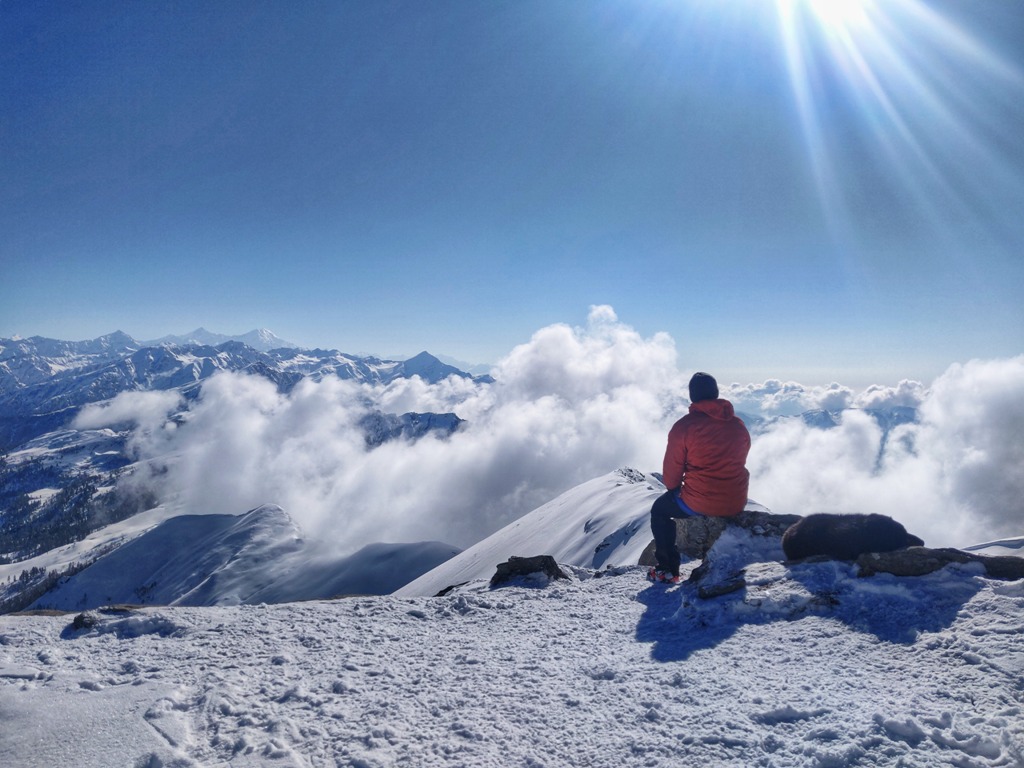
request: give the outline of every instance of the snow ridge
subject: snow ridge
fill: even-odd
[[[371,545],[351,555],[340,556],[306,539],[285,511],[276,505],[264,505],[239,516],[214,514],[173,516],[69,577],[34,602],[30,609],[83,610],[111,604],[207,606],[286,602],[328,598],[345,594],[385,594],[458,553],[459,549],[436,541],[416,544]]]

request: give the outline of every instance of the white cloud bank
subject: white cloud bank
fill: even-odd
[[[593,307],[585,328],[551,325],[511,351],[495,368],[496,384],[482,385],[454,377],[433,386],[416,378],[376,387],[338,380],[304,381],[286,396],[263,378],[226,373],[209,380],[179,428],[139,430],[136,444],[146,457],[165,457],[170,468],[160,482],[190,512],[240,512],[263,503],[280,503],[307,532],[350,550],[373,541],[441,540],[465,547],[575,485],[623,465],[659,470],[668,426],[685,412],[686,374],[678,372],[675,343],[664,333],[646,339],[619,321],[610,307]],[[876,421],[864,412],[847,411],[839,428],[814,430],[798,419],[778,421],[755,439],[750,458],[751,496],[778,512],[877,511],[895,516],[932,545],[964,544],[1024,531],[1024,357],[955,365],[929,387],[904,381],[894,388],[874,387],[858,394],[844,387],[809,388],[778,382],[722,388],[741,411],[770,415],[818,408],[918,406],[922,422],[898,427],[885,442]],[[455,412],[468,423],[450,438],[391,442],[370,451],[357,423],[373,407],[388,412]],[[167,405],[159,392],[119,404],[151,415]]]
[[[121,393],[110,401],[88,405],[77,415],[73,427],[84,430],[119,424],[132,424],[145,431],[161,427],[166,421],[168,414],[179,407],[182,399],[177,391],[159,391],[139,392],[129,391]]]
[[[826,387],[807,387],[796,382],[783,382],[779,380],[769,380],[761,384],[734,384],[721,388],[721,394],[732,401],[739,412],[772,416],[791,416],[818,409],[836,411],[850,408],[867,409],[887,409],[899,406],[917,408],[923,403],[927,391],[925,386],[918,381],[903,380],[895,387],[873,385],[858,394],[848,387],[835,382]]]
[[[853,511],[891,514],[932,545],[961,545],[1024,531],[1024,375],[1024,356],[1006,360],[978,361],[952,366],[928,388],[906,380],[894,388],[872,387],[850,401],[856,407],[918,406],[921,422],[899,426],[883,441],[882,430],[871,416],[861,411],[846,411],[841,426],[827,431],[810,429],[799,420],[779,421],[755,441],[748,464],[752,474],[752,494],[775,510],[800,513]]]

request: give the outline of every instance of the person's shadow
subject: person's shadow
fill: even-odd
[[[939,631],[949,627],[966,604],[981,588],[982,582],[971,574],[942,571],[918,577],[898,577],[882,573],[866,578],[857,578],[855,566],[849,562],[789,563],[774,586],[788,580],[795,582],[791,603],[780,611],[778,605],[763,605],[757,589],[745,585],[716,597],[701,597],[699,590],[709,585],[683,581],[677,587],[654,583],[639,593],[635,599],[646,607],[634,632],[638,642],[652,643],[651,658],[661,662],[686,660],[696,651],[716,646],[745,625],[798,620],[810,616],[830,617],[843,622],[855,631],[873,635],[881,641],[902,644],[913,644],[921,633]]]
[[[695,585],[683,583],[676,587],[667,588],[660,584],[654,584],[639,593],[636,598],[646,609],[636,628],[636,639],[641,642],[653,643],[651,654],[654,660],[663,662],[684,660],[697,650],[714,646],[734,634],[739,624],[726,624],[709,626],[701,622],[698,613],[689,609],[692,600],[698,599]]]

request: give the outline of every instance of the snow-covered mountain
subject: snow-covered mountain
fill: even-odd
[[[425,356],[389,362],[317,350],[258,350],[244,344],[146,346],[113,336],[97,343],[0,342],[10,401],[43,404],[27,416],[58,424],[0,456],[0,606],[69,609],[72,615],[0,615],[0,766],[86,765],[605,766],[968,766],[990,768],[1024,765],[1024,581],[995,581],[973,564],[953,564],[926,576],[862,575],[855,564],[831,562],[782,563],[778,539],[733,526],[715,542],[701,584],[650,585],[636,562],[650,540],[648,511],[662,488],[656,476],[621,468],[574,487],[463,551],[437,542],[372,545],[342,556],[300,529],[287,510],[269,503],[237,514],[194,515],[172,498],[153,498],[137,483],[117,483],[119,475],[142,468],[117,423],[73,428],[66,417],[104,393],[170,390],[169,397],[146,392],[145,400],[188,410],[154,423],[180,436],[203,416],[200,388],[239,381],[276,407],[311,388],[295,386],[305,377],[324,378],[326,391],[349,393],[332,375],[394,387],[351,387],[392,404],[420,386],[395,379],[459,375]],[[360,403],[350,420],[336,419],[354,453],[374,460],[359,491],[372,497],[372,483],[403,482],[394,457],[420,461],[435,447],[462,447],[459,415],[377,413],[377,401]],[[553,554],[568,578],[524,577],[496,589],[487,582],[500,561],[538,554]],[[312,449],[300,457],[279,438],[267,444],[289,460],[287,477],[301,477],[320,449],[323,398],[300,413],[298,437],[311,436]],[[1024,539],[1005,538],[971,548],[985,554],[1021,554]],[[821,411],[798,417],[815,430],[832,430],[846,414]],[[154,473],[166,472],[176,456],[148,453]],[[494,394],[486,384],[447,380],[445,387]],[[385,532],[387,509],[375,500],[366,513]],[[893,412],[877,420],[884,430],[917,417]],[[273,381],[279,391],[257,379],[213,374],[241,369]],[[229,409],[238,390],[227,388],[210,410]],[[330,595],[392,591],[391,595],[324,601]],[[145,606],[95,609],[112,602]]]
[[[356,357],[333,350],[304,350],[278,345],[266,353],[238,340],[223,341],[216,346],[201,344],[178,345],[166,339],[157,346],[143,344],[120,332],[86,342],[70,342],[40,338],[0,340],[0,561],[26,562],[25,569],[45,567],[28,562],[50,549],[79,541],[106,525],[116,524],[156,505],[158,500],[144,488],[123,486],[118,479],[134,471],[135,458],[129,449],[130,423],[111,429],[76,428],[74,419],[88,406],[108,402],[123,393],[160,391],[178,393],[187,405],[196,399],[204,383],[220,372],[243,372],[272,381],[280,393],[288,393],[304,378],[319,380],[329,376],[377,385],[415,376],[434,384],[450,376],[473,378],[424,352],[404,362]],[[397,438],[414,441],[428,434],[450,435],[464,423],[455,413],[387,413],[374,409],[359,424],[370,449]],[[77,567],[94,556],[82,554],[77,562],[62,562],[57,572],[50,563],[45,578],[29,579],[32,590],[58,573]],[[276,337],[262,332],[259,336],[268,347]],[[217,334],[190,334],[218,342]]]
[[[515,521],[433,570],[399,589],[395,594],[402,596],[431,596],[451,586],[490,577],[498,564],[513,556],[551,555],[559,562],[595,569],[611,565],[636,564],[642,551],[650,541],[649,515],[651,504],[666,489],[656,478],[633,469],[623,468],[577,486]]]
[[[626,467],[582,484],[514,522],[460,554],[457,548],[436,542],[401,545],[375,545],[343,558],[308,540],[282,508],[270,504],[241,515],[182,515],[167,517],[154,510],[146,523],[139,515],[94,532],[89,541],[45,551],[32,559],[0,566],[0,584],[34,568],[39,576],[0,592],[0,600],[11,601],[21,588],[46,587],[30,607],[81,610],[111,603],[209,605],[306,600],[353,593],[415,595],[432,595],[451,585],[491,577],[497,564],[515,555],[551,554],[560,562],[593,569],[635,564],[651,539],[648,519],[651,502],[665,490],[656,477]],[[69,574],[52,584],[45,581],[45,574]]]
[[[512,523],[394,592],[399,596],[432,596],[453,586],[490,577],[498,564],[507,561],[510,556],[528,557],[540,554],[550,554],[560,563],[596,570],[613,566],[635,565],[652,539],[649,519],[652,502],[666,491],[659,478],[632,468],[622,468],[577,486]],[[748,499],[746,510],[766,511],[762,505]]]
[[[348,593],[430,596],[459,583],[491,577],[497,565],[512,556],[552,555],[561,563],[593,569],[636,564],[651,539],[648,516],[652,501],[665,490],[656,476],[625,467],[577,486],[460,553],[456,548],[435,542],[403,545],[377,545],[342,558],[306,540],[284,509],[270,504],[242,515],[188,515],[165,518],[156,517],[143,529],[135,517],[93,533],[90,551],[79,544],[70,555],[65,547],[46,552],[30,560],[0,566],[0,582],[36,568],[39,576],[20,586],[46,588],[31,607],[79,610],[111,603],[211,605],[315,599]],[[45,573],[68,574],[55,585],[42,581]],[[765,509],[751,501],[747,509]]]
[[[164,336],[159,339],[142,343],[146,346],[172,345],[177,346],[217,346],[226,342],[233,341],[239,342],[259,351],[266,352],[276,349],[287,348],[299,348],[297,344],[282,339],[266,328],[256,329],[241,335],[228,335],[212,332],[200,327],[188,334]]]
[[[340,556],[306,538],[283,509],[269,504],[240,515],[182,515],[168,519],[66,579],[34,602],[32,609],[80,610],[113,604],[162,605],[228,605],[289,602],[354,594],[386,594],[458,553],[459,549],[437,542],[400,545],[371,545],[349,556]]]
[[[135,470],[128,425],[97,429],[73,428],[72,419],[86,406],[107,401],[123,392],[165,391],[180,394],[189,409],[206,381],[221,372],[247,372],[271,381],[282,394],[292,392],[300,380],[334,377],[372,384],[385,384],[414,376],[434,384],[455,375],[485,386],[493,380],[469,375],[424,352],[401,362],[347,355],[335,350],[309,350],[280,346],[264,352],[238,340],[181,346],[169,337],[158,346],[147,346],[120,332],[85,343],[41,339],[0,340],[0,546],[0,580],[9,580],[0,592],[0,604],[18,608],[41,598],[62,579],[84,584],[98,578],[97,561],[171,517],[190,514],[190,509],[159,506],[161,499],[143,486],[118,482]],[[649,540],[646,517],[652,497],[661,489],[656,480],[634,471],[618,472],[586,483],[536,510],[529,521],[515,524],[473,547],[408,589],[408,594],[432,594],[452,584],[484,577],[510,555],[544,552],[579,567],[599,568],[607,564],[634,563]],[[455,413],[390,413],[372,409],[356,423],[370,451],[393,439],[414,441],[428,434],[445,437],[463,428],[465,422]],[[319,578],[301,576],[289,591],[279,586],[261,600],[323,597],[332,590],[367,591],[320,578],[328,592],[301,590]],[[231,599],[219,587],[228,580],[216,556],[203,561],[194,578],[212,584],[207,598],[215,602]],[[124,583],[101,594],[139,603],[150,582],[128,567]],[[312,564],[313,557],[292,557],[289,545],[278,542],[264,559],[278,561],[287,570],[295,560]],[[912,410],[872,413],[885,430],[917,418]],[[805,423],[827,430],[841,421],[843,413],[822,411],[803,415]],[[205,535],[197,527],[191,531],[195,547],[211,552],[221,546],[213,534]],[[158,600],[175,602],[189,592],[171,578]],[[88,588],[75,586],[61,605],[81,605]],[[406,582],[429,569],[406,565],[401,569]],[[263,497],[226,513],[235,516],[254,504],[281,501]],[[183,341],[220,340],[201,329]],[[156,542],[177,526],[189,529],[183,520],[152,534]],[[255,599],[256,589],[247,588],[241,600]],[[188,412],[176,416],[178,424],[187,422]],[[750,419],[755,435],[763,423]],[[419,557],[414,543],[406,554]],[[328,555],[331,569],[342,566]]]
[[[237,371],[257,374],[273,381],[281,391],[288,391],[304,377],[321,378],[328,375],[375,384],[416,376],[432,384],[451,376],[472,377],[424,352],[404,361],[389,361],[347,355],[336,350],[306,350],[284,347],[263,351],[239,340],[226,340],[214,346],[203,343],[145,345],[120,332],[88,342],[66,342],[35,337],[24,340],[0,339],[0,451],[9,451],[34,438],[67,426],[83,406],[109,399],[124,391],[177,390],[193,396],[201,382],[222,371]]]
[[[61,373],[119,359],[139,349],[141,345],[125,333],[119,331],[90,341],[64,341],[35,336],[25,339],[0,339],[0,396],[40,382]]]

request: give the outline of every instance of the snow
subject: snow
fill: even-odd
[[[42,504],[60,492],[60,489],[54,488],[41,488],[26,494],[26,495],[35,502]]]
[[[400,596],[431,596],[447,587],[476,579],[489,578],[497,565],[512,556],[552,555],[557,561],[597,569],[609,564],[635,563],[650,540],[649,513],[651,504],[665,489],[657,479],[628,468],[586,482],[522,517],[396,592]]]
[[[105,463],[101,460],[97,462],[97,457],[122,456],[126,436],[109,429],[95,429],[75,430],[71,429],[59,430],[29,441],[16,450],[6,454],[7,461],[13,466],[29,461],[45,458],[62,467],[78,467]]]
[[[120,546],[39,600],[36,606],[80,610],[110,602],[212,604],[259,601],[268,602],[322,598],[344,593],[389,592],[417,575],[425,574],[398,590],[400,595],[430,596],[453,584],[490,577],[496,565],[512,555],[551,554],[561,562],[596,569],[610,565],[635,564],[650,540],[648,516],[652,501],[665,490],[655,476],[623,468],[577,486],[462,553],[449,545],[432,542],[370,546],[346,558],[319,550],[307,538],[301,548],[294,543],[304,535],[281,507],[266,504],[262,514],[197,516],[184,514],[181,504],[174,500],[93,532],[86,539],[17,563],[0,564],[0,582],[17,577],[24,569],[39,568],[57,572]],[[204,585],[204,599],[189,601],[185,596],[201,581]],[[235,543],[225,551],[222,540],[227,536]]]
[[[990,556],[1024,556],[1024,537],[1016,537],[969,546],[964,548],[967,551]]]
[[[495,533],[395,592],[398,596],[432,596],[448,587],[472,580],[490,578],[497,565],[512,556],[552,555],[558,562],[595,569],[616,565],[635,564],[651,541],[649,515],[652,502],[666,491],[658,476],[629,468],[623,468],[573,488]],[[746,509],[766,511],[764,507],[749,500]]]
[[[0,581],[16,578],[24,569],[41,568],[51,571],[61,571],[75,563],[93,558],[97,554],[143,534],[164,521],[181,514],[180,509],[172,506],[161,505],[132,516],[121,522],[107,526],[92,533],[84,539],[50,550],[35,557],[0,565]]]
[[[31,605],[31,609],[79,610],[120,603],[147,605],[225,605],[286,602],[351,594],[385,594],[458,553],[458,549],[439,542],[370,545],[350,555],[341,555],[305,538],[286,512],[276,505],[265,505],[241,515],[177,515],[164,520],[58,584]]]
[[[154,608],[97,615],[95,626],[74,630],[71,616],[0,616],[0,764],[28,767],[60,765],[243,766],[798,766],[1021,766],[1024,760],[1024,584],[988,580],[973,569],[950,567],[929,576],[857,578],[851,565],[763,563],[750,539],[738,534],[722,539],[713,551],[715,572],[747,564],[746,588],[708,601],[698,597],[695,584],[651,585],[638,565],[597,570],[565,565],[571,578],[549,582],[526,579],[497,589],[475,580],[439,598],[393,596],[286,604],[204,608]]]

